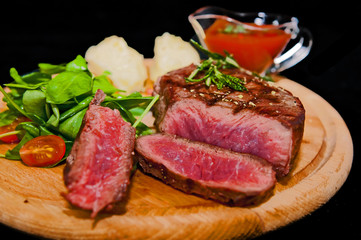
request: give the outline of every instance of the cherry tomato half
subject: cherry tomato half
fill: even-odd
[[[10,124],[5,126],[0,127],[0,134],[2,134],[10,132],[15,131],[16,126],[20,123],[22,122],[26,122],[31,121],[31,120],[25,117],[21,116],[16,119]],[[0,138],[1,141],[5,143],[14,143],[19,142],[19,140],[16,134],[12,135],[11,135]]]
[[[66,148],[64,140],[60,137],[55,135],[47,135],[45,136],[40,136],[32,139],[26,143],[22,146],[19,152],[22,160],[25,164],[29,166],[40,167],[45,167],[53,165],[60,161],[63,157],[65,153]]]

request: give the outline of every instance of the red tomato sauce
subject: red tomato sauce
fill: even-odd
[[[237,29],[237,25],[222,19],[217,19],[205,32],[206,35],[205,42],[210,51],[224,54],[224,50],[225,50],[232,54],[239,64],[246,69],[260,73],[264,71],[272,65],[273,59],[281,53],[291,38],[291,35],[280,29],[271,27],[274,25],[264,25],[260,26],[252,24],[248,24],[259,28],[263,28],[266,30],[251,30],[247,29],[243,31],[236,32],[230,31],[227,32],[227,29]]]

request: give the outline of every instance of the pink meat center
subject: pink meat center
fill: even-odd
[[[238,152],[253,154],[262,158],[277,166],[286,167],[290,159],[292,148],[292,131],[284,126],[279,122],[248,110],[234,114],[230,108],[228,112],[223,107],[217,106],[208,107],[195,101],[189,100],[176,103],[168,111],[160,127],[162,131],[180,136],[186,138],[211,144]]]

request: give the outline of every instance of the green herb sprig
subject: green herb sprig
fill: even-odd
[[[211,52],[202,47],[202,46],[193,40],[191,40],[191,43],[202,52],[208,56],[208,59],[201,62],[198,66],[186,79],[186,81],[191,82],[199,82],[204,81],[205,85],[209,87],[212,83],[216,85],[219,90],[226,86],[239,91],[247,91],[247,88],[243,85],[245,84],[244,80],[238,78],[233,76],[222,73],[219,69],[236,68],[240,68],[240,67],[234,58],[225,50],[225,57],[220,54]],[[205,73],[204,77],[196,79],[196,75],[201,72]]]
[[[235,34],[242,33],[246,33],[248,32],[246,28],[241,24],[228,24],[225,28],[220,31],[227,34]]]

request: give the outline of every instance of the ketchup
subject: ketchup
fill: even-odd
[[[276,28],[272,25],[263,25],[259,26],[254,24],[246,24],[259,28],[255,30],[251,29],[246,29],[243,27],[227,21],[223,19],[217,19],[205,32],[205,43],[210,51],[224,54],[224,50],[232,54],[239,64],[241,66],[249,70],[260,73],[268,69],[273,64],[273,59],[281,53],[291,38],[291,35],[280,29]]]

